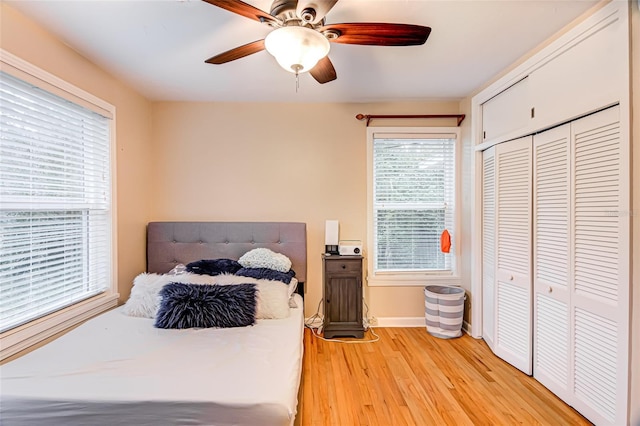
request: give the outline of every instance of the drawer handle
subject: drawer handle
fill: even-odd
[[[341,269],[346,269],[346,265],[344,264],[340,266],[343,268]]]

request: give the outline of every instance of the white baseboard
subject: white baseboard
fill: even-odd
[[[376,321],[375,325],[371,325],[372,328],[381,327],[426,327],[426,322],[425,317],[421,316],[422,317],[376,317],[375,320]],[[322,319],[316,318],[310,323],[310,318],[306,318],[305,323],[313,327],[317,327],[322,325]],[[468,334],[470,334],[471,327],[468,322],[464,321],[461,329]]]
[[[376,317],[377,323],[374,327],[426,327],[425,317]],[[462,330],[468,334],[470,334],[471,327],[467,321],[463,321]]]
[[[377,323],[374,327],[426,327],[426,321],[424,316],[419,317],[376,317]]]

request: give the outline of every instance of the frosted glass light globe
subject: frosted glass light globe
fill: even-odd
[[[329,53],[330,47],[330,43],[324,35],[310,28],[295,26],[277,28],[267,35],[265,39],[265,47],[268,52],[275,57],[281,67],[288,71],[296,74],[310,71],[317,63]]]

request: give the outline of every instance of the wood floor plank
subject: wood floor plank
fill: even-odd
[[[536,381],[495,356],[482,340],[476,340],[466,335],[456,339],[439,339],[430,335],[422,328],[376,328],[381,341],[367,344],[354,344],[326,342],[314,336],[309,330],[305,330],[305,349],[303,367],[302,400],[300,406],[303,426],[388,426],[536,424],[545,425],[569,424],[574,425],[590,425],[588,421]]]

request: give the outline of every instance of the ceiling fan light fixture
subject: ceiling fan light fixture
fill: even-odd
[[[317,31],[309,28],[298,26],[288,26],[275,29],[266,36],[265,41],[265,47],[268,52],[275,57],[280,66],[286,70],[296,74],[309,71],[323,58],[329,53],[330,47],[330,43],[324,35]]]

